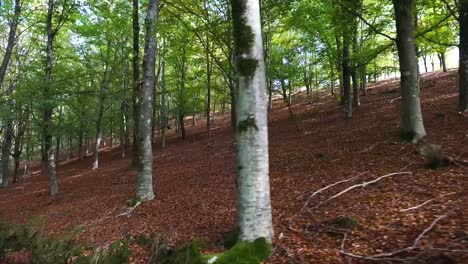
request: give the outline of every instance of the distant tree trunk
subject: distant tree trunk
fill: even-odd
[[[13,17],[10,27],[8,37],[7,44],[0,68],[0,88],[3,84],[3,83],[8,67],[9,62],[13,51],[13,49],[16,43],[16,32],[19,22],[20,15],[21,11],[21,1],[19,0],[15,0],[14,14]]]
[[[211,122],[210,118],[211,114],[211,77],[212,73],[211,60],[211,56],[210,56],[208,51],[206,51],[206,64],[207,78],[206,83],[207,87],[206,114],[207,118],[206,124],[208,139],[210,136]],[[207,33],[207,43],[209,43],[209,38]]]
[[[442,69],[444,73],[447,73],[448,71],[446,63],[445,54],[446,53],[442,52],[439,54],[440,64]]]
[[[59,162],[60,160],[60,151],[61,137],[60,132],[57,132],[56,139],[56,150],[55,148],[56,154],[56,161]],[[63,110],[60,106],[59,109],[59,117],[58,128],[61,129],[63,120]]]
[[[139,126],[139,132],[138,136],[139,140],[139,159],[141,164],[138,170],[138,175],[137,198],[144,200],[150,200],[154,199],[153,184],[153,164],[151,123],[153,110],[153,96],[156,76],[155,75],[156,54],[157,44],[155,30],[155,24],[157,19],[159,4],[159,0],[149,0],[146,19],[145,20],[145,43],[143,63],[143,85],[140,94],[140,107],[139,111],[140,115]]]
[[[427,59],[427,55],[423,54],[425,55],[422,55],[424,65],[425,69],[426,74],[428,72]]]
[[[78,154],[79,160],[82,160],[84,156],[83,147],[83,135],[84,133],[82,129],[80,128],[79,132],[77,133],[79,134],[78,137]]]
[[[186,138],[186,134],[184,120],[185,117],[183,112],[180,112],[178,116],[179,120],[179,124],[182,137],[183,140],[187,139]]]
[[[166,92],[165,73],[165,58],[164,58],[162,63],[161,88],[161,147],[164,148],[166,144],[165,139],[165,133],[167,126],[167,121],[166,104],[165,100],[166,96]]]
[[[259,238],[264,238],[271,243],[273,236],[272,217],[270,199],[268,148],[268,130],[265,68],[263,54],[261,24],[258,0],[231,1],[233,13],[233,31],[235,46],[235,59],[238,77],[237,118],[236,128],[237,150],[237,222],[240,231],[239,238],[242,241],[253,241]],[[250,64],[250,67],[243,67]]]
[[[285,80],[283,79],[280,80],[281,85],[283,100],[283,102],[288,103],[287,87],[285,83]]]
[[[459,0],[459,24],[460,32],[459,55],[459,111],[464,112],[468,112],[468,0]]]
[[[107,47],[107,60],[105,67],[104,72],[100,86],[99,97],[99,101],[98,108],[99,106],[98,114],[96,122],[96,128],[95,143],[93,157],[93,161],[92,170],[99,169],[99,151],[103,137],[102,132],[103,120],[105,105],[106,94],[108,90],[111,71],[110,61],[110,48],[111,50],[110,42],[108,42]]]
[[[421,110],[419,86],[415,43],[412,20],[413,12],[412,13],[413,4],[413,0],[393,0],[396,21],[397,33],[397,45],[400,65],[401,79],[402,106],[401,119],[401,134],[403,138],[415,143],[426,136]]]
[[[137,168],[140,166],[138,144],[139,112],[138,114],[139,108],[140,80],[140,71],[139,67],[140,61],[140,50],[139,37],[140,33],[139,16],[139,0],[133,0],[133,16],[132,20],[133,26],[133,57],[132,61],[133,75],[133,120],[134,124],[133,129],[133,146],[132,150],[133,154],[132,159],[132,166]]]
[[[58,187],[55,166],[55,159],[52,144],[52,127],[53,107],[50,99],[51,95],[50,91],[52,79],[53,49],[54,38],[57,32],[52,27],[52,22],[54,7],[54,0],[48,0],[48,9],[46,22],[47,28],[46,62],[45,73],[44,98],[46,99],[44,106],[43,133],[43,143],[44,145],[42,153],[42,166],[49,178],[49,194],[53,196],[58,193]]]
[[[122,95],[120,103],[120,126],[119,128],[120,132],[119,139],[120,143],[121,157],[125,158],[126,153],[127,141],[126,139],[128,131],[126,129],[128,120],[126,119],[127,103],[126,97],[127,97],[126,93],[127,87],[126,71],[126,67],[124,66],[121,71],[121,89]]]
[[[343,54],[342,61],[343,81],[344,103],[345,116],[346,118],[350,118],[352,117],[352,113],[351,90],[351,73],[349,64],[350,54],[349,43],[349,39],[345,36],[344,35],[343,42]]]

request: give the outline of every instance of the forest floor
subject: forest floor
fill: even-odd
[[[428,168],[417,150],[426,143],[441,145],[448,155],[459,160],[468,160],[468,116],[457,113],[456,74],[436,72],[424,76],[421,87],[423,116],[428,136],[423,143],[417,145],[401,142],[398,135],[400,101],[398,80],[388,80],[371,85],[368,96],[361,98],[362,105],[354,111],[352,119],[346,120],[336,100],[327,94],[320,94],[313,104],[308,104],[304,93],[293,97],[293,119],[282,100],[276,100],[269,119],[270,162],[272,203],[275,234],[275,251],[269,263],[355,263],[360,260],[339,253],[340,249],[353,254],[370,255],[391,252],[412,246],[419,236],[418,249],[409,254],[404,252],[393,257],[402,258],[419,254],[422,260],[442,252],[455,258],[460,263],[468,263],[468,254],[456,250],[468,251],[468,195],[467,186],[468,169],[462,165],[454,165],[434,170]],[[156,199],[141,205],[127,216],[117,216],[127,210],[125,202],[135,195],[136,173],[129,168],[130,158],[121,159],[119,149],[102,151],[99,170],[91,171],[91,156],[82,161],[71,161],[60,164],[57,171],[60,193],[54,198],[48,197],[48,180],[38,172],[0,192],[0,210],[7,221],[23,223],[41,221],[50,235],[58,237],[72,233],[76,240],[89,245],[105,246],[123,237],[156,234],[162,235],[173,247],[195,239],[201,240],[207,251],[222,251],[224,235],[235,227],[235,143],[228,116],[216,118],[210,137],[207,141],[204,121],[193,127],[187,127],[187,141],[180,140],[180,136],[170,131],[166,149],[156,147],[154,153],[154,184]],[[149,249],[132,242],[132,263],[147,263]],[[345,216],[358,220],[358,226],[352,230],[338,228],[335,220]],[[363,187],[352,189],[333,199],[327,200],[347,188],[392,173],[399,173]],[[313,196],[314,191],[343,180],[347,180]],[[404,210],[434,199],[418,208]]]

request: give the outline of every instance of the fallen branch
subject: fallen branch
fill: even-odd
[[[441,195],[439,196],[428,200],[416,206],[415,206],[405,209],[400,210],[400,212],[405,212],[413,210],[420,208],[425,205],[439,198],[450,195],[454,194],[457,192],[452,192],[447,194]]]
[[[412,175],[412,172],[396,172],[398,173],[393,173],[385,175],[370,181],[361,183],[362,184],[357,184],[352,186],[329,198],[323,202],[317,205],[312,209],[315,209],[324,204],[356,188],[362,187],[363,188],[367,187],[369,185],[377,182],[383,179],[394,176],[399,175]]]
[[[326,186],[312,193],[308,198],[301,209],[300,208],[299,212],[291,217],[290,217],[288,226],[291,227],[292,220],[296,217],[302,214],[309,204],[312,198],[326,190],[337,185],[351,181],[365,174],[369,173],[369,171],[367,171],[362,173],[361,173],[358,175],[348,179],[339,181],[332,184]]]
[[[130,216],[135,209],[140,205],[141,205],[142,201],[138,199],[137,199],[134,205],[131,207],[126,211],[116,216],[116,217],[120,217],[125,216],[130,217]]]
[[[400,97],[393,98],[393,99],[388,102],[390,103],[391,105],[394,101],[402,99],[401,95]]]
[[[392,258],[402,253],[407,253],[417,249],[422,249],[419,248],[419,244],[426,234],[434,228],[437,223],[446,217],[456,209],[452,209],[444,214],[438,217],[426,228],[420,233],[411,246],[398,250],[391,252],[373,255],[369,255],[369,256],[350,253],[343,250],[337,250],[342,254],[351,257],[363,260],[380,261],[386,260],[393,261],[405,261],[414,260],[417,258],[406,258],[404,259]],[[425,251],[430,251],[432,250],[437,251],[441,251],[441,249],[430,248]]]

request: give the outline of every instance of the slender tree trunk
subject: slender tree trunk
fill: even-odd
[[[342,61],[343,81],[344,103],[345,118],[350,118],[352,117],[352,113],[351,90],[351,73],[349,63],[350,58],[349,39],[347,40],[347,36],[343,36],[343,54]]]
[[[126,150],[126,143],[127,145],[126,136],[127,133],[126,128],[127,128],[126,123],[128,121],[126,118],[127,103],[126,99],[127,93],[126,95],[127,86],[126,73],[126,69],[125,64],[123,68],[122,66],[121,73],[121,88],[122,96],[120,102],[120,128],[119,126],[120,131],[119,136],[121,155],[122,158],[125,158]]]
[[[0,87],[2,86],[7,70],[8,66],[13,50],[14,47],[16,43],[16,31],[19,23],[19,19],[21,11],[21,4],[20,0],[15,0],[14,14],[13,17],[10,27],[8,37],[7,44],[0,68]]]
[[[56,32],[52,29],[52,22],[54,6],[54,0],[48,0],[48,10],[46,23],[47,27],[46,61],[45,76],[44,95],[45,101],[44,108],[43,131],[43,141],[44,147],[42,153],[42,166],[49,178],[49,194],[53,196],[58,193],[58,187],[55,166],[55,159],[52,144],[52,125],[53,109],[50,97],[51,97],[50,87],[52,80],[53,49],[53,43]]]
[[[156,54],[157,44],[155,31],[159,5],[159,0],[149,0],[147,12],[147,16],[145,20],[145,43],[143,63],[143,85],[140,94],[140,107],[139,111],[140,115],[139,126],[139,132],[138,136],[139,140],[139,159],[141,164],[138,170],[138,175],[137,198],[143,200],[150,200],[154,199],[153,184],[152,180],[153,176],[153,161],[151,133],[151,124],[153,109],[153,97],[155,82],[155,74]]]
[[[78,154],[79,160],[82,160],[84,156],[83,147],[83,135],[84,133],[81,127],[79,133],[78,138],[79,136],[78,143]]]
[[[167,123],[166,102],[166,93],[165,72],[165,58],[164,58],[162,63],[161,88],[161,147],[164,148],[166,144],[165,139],[165,132],[167,127]]]
[[[458,107],[461,112],[468,112],[468,0],[459,0],[459,24],[460,32],[459,55],[459,105]]]
[[[140,70],[139,66],[140,62],[140,51],[139,36],[140,32],[139,15],[139,0],[133,0],[133,51],[133,58],[132,62],[133,74],[133,120],[134,124],[133,129],[133,146],[132,150],[133,154],[132,161],[132,166],[137,168],[140,166],[138,144],[139,144],[138,140],[139,116],[139,108],[140,80]]]
[[[397,45],[400,65],[401,79],[402,108],[401,117],[401,134],[403,138],[415,143],[426,136],[421,110],[417,61],[415,51],[416,51],[412,20],[412,16],[413,0],[393,0],[395,12],[397,32]]]
[[[426,74],[428,72],[427,59],[427,55],[422,55],[424,65],[425,69]]]
[[[185,115],[183,113],[179,113],[178,117],[179,119],[179,124],[182,137],[182,140],[185,140],[186,138],[185,124],[184,121]]]
[[[231,2],[233,13],[233,32],[235,44],[235,59],[237,71],[238,92],[236,112],[237,118],[236,128],[237,148],[237,221],[240,232],[239,240],[244,241],[253,241],[259,238],[264,238],[271,243],[273,235],[272,217],[270,199],[268,141],[268,130],[265,68],[263,54],[261,22],[258,0],[235,0]]]
[[[210,118],[211,114],[211,77],[212,71],[211,62],[211,58],[208,51],[206,53],[206,64],[207,78],[206,82],[207,88],[207,93],[206,112],[207,119],[206,124],[208,139],[210,136],[211,122]],[[207,33],[207,43],[209,43],[209,38]]]
[[[444,73],[447,73],[448,71],[446,63],[445,54],[444,52],[441,52],[439,55],[441,67]]]
[[[103,138],[102,132],[104,111],[105,105],[106,94],[108,90],[109,81],[111,72],[110,62],[108,61],[106,64],[105,68],[100,87],[99,98],[99,107],[98,114],[96,122],[96,131],[93,158],[92,170],[99,169],[99,151]],[[107,58],[105,59],[110,60],[110,44],[108,41],[107,52]]]

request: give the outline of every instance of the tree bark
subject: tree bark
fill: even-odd
[[[8,66],[13,50],[14,47],[16,43],[16,32],[19,22],[19,18],[21,11],[21,5],[20,0],[15,0],[14,14],[13,19],[10,26],[7,44],[2,62],[0,66],[0,88],[3,84],[3,83],[7,70]]]
[[[165,139],[165,132],[167,127],[167,123],[166,102],[166,93],[165,72],[165,58],[164,58],[162,63],[161,88],[161,147],[164,148],[166,144]]]
[[[244,241],[252,241],[262,237],[271,243],[273,236],[272,217],[270,199],[268,141],[268,128],[265,67],[263,53],[259,0],[231,0],[233,15],[233,31],[235,46],[235,59],[237,74],[238,93],[236,110],[237,168],[237,222],[240,232],[239,240]]]
[[[140,166],[138,144],[139,144],[138,140],[139,116],[139,107],[140,81],[140,70],[139,66],[140,62],[140,51],[139,36],[140,32],[139,15],[139,0],[133,0],[133,17],[132,21],[133,25],[133,57],[132,61],[133,77],[133,116],[134,127],[133,128],[133,146],[132,150],[133,154],[132,161],[132,166],[137,168]]]
[[[421,110],[419,86],[419,80],[416,54],[415,41],[412,21],[413,13],[413,0],[393,0],[396,21],[397,33],[397,46],[399,58],[401,77],[401,83],[402,105],[400,131],[403,138],[412,142],[416,143],[426,136]]]
[[[43,131],[43,142],[44,146],[42,152],[42,166],[49,178],[49,194],[53,196],[58,193],[58,187],[55,167],[55,160],[52,142],[52,128],[53,106],[50,98],[51,96],[50,88],[52,80],[53,49],[53,43],[56,32],[52,27],[52,22],[54,7],[54,0],[48,0],[48,9],[46,22],[47,32],[46,57],[45,79],[44,92],[45,103],[44,106]]]
[[[464,112],[468,112],[468,0],[459,0],[459,24],[460,32],[459,55],[459,111]]]
[[[106,95],[108,90],[110,78],[112,67],[109,62],[110,58],[110,52],[111,46],[109,41],[107,47],[107,55],[105,68],[100,86],[99,97],[99,107],[98,114],[96,122],[96,130],[94,150],[93,155],[93,159],[92,170],[99,169],[99,151],[101,144],[103,135],[102,134],[103,119],[105,107],[105,103]]]
[[[153,185],[152,181],[153,173],[152,134],[152,129],[151,125],[153,109],[153,98],[155,82],[156,51],[157,47],[156,36],[155,31],[159,5],[159,0],[149,0],[147,12],[147,16],[145,20],[145,43],[143,63],[143,85],[140,92],[139,125],[139,131],[138,135],[139,141],[139,154],[140,166],[138,172],[137,198],[143,200],[150,200],[154,199]]]
[[[349,39],[345,36],[346,34],[343,37],[343,49],[342,66],[343,82],[344,104],[344,108],[345,116],[346,118],[350,118],[352,117],[352,113],[351,90],[351,74],[349,62],[350,60],[350,54]]]

